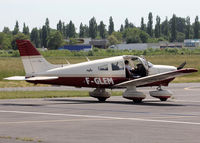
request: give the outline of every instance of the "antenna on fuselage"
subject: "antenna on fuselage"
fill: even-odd
[[[90,61],[90,59],[86,56],[87,61]]]
[[[70,64],[70,63],[65,57],[65,61],[68,63],[66,64]]]

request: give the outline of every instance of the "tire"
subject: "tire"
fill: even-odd
[[[100,97],[97,99],[101,102],[105,102],[107,98],[101,97]]]
[[[133,99],[133,102],[136,103],[142,103],[142,99]]]
[[[167,101],[168,98],[160,98],[160,101]]]

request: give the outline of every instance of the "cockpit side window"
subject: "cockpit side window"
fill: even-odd
[[[103,71],[108,71],[108,64],[104,64],[106,65],[102,65],[98,67],[98,70]]]
[[[112,69],[113,71],[124,70],[124,63],[120,61],[119,62],[115,62],[111,64]]]

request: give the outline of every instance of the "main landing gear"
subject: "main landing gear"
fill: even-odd
[[[90,92],[89,93],[90,96],[96,98],[101,102],[105,102],[107,98],[110,98],[111,94],[109,92],[105,92],[107,91],[103,88],[96,88],[94,91]]]
[[[126,91],[123,93],[123,97],[130,100],[133,100],[134,103],[141,103],[144,98],[145,100],[146,96],[143,92],[139,92],[137,91],[135,86],[132,87],[127,87]],[[168,101],[166,100],[172,96],[172,92],[167,90],[164,90],[160,87],[162,86],[159,86],[156,91],[151,91],[149,92],[150,96],[154,97],[155,98],[159,98],[161,102],[162,101]]]
[[[143,92],[141,92],[137,91],[135,86],[129,86],[131,87],[127,87],[126,91],[123,93],[123,97],[130,100],[133,100],[134,103],[141,103],[144,98],[145,100],[146,96]],[[159,86],[156,91],[150,91],[149,93],[151,97],[152,95],[152,97],[160,99],[160,101],[168,101],[166,100],[172,96],[172,92],[167,90],[164,90],[160,87],[162,86]],[[106,100],[106,99],[110,98],[111,94],[108,92],[103,88],[96,88],[94,91],[90,92],[89,93],[90,96],[96,98],[101,102],[105,102]]]
[[[127,87],[126,91],[123,93],[123,97],[130,100],[133,100],[134,103],[141,103],[144,98],[145,100],[146,96],[143,92],[136,91],[136,87],[134,86],[132,87]]]
[[[172,92],[168,90],[163,90],[160,85],[157,89],[157,91],[151,91],[149,92],[150,96],[155,97],[153,98],[158,98],[162,101],[168,101],[166,100],[172,96]]]

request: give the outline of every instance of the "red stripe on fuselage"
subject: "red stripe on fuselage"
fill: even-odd
[[[28,82],[36,84],[42,84],[59,85],[67,86],[82,87],[101,88],[112,88],[113,86],[114,85],[130,80],[130,79],[122,77],[59,77],[58,79],[52,80],[46,80],[28,81]],[[164,86],[168,86],[169,82],[171,82],[174,78],[173,79],[169,79],[144,85],[138,87],[158,86],[160,86],[160,85]]]
[[[27,81],[36,84],[45,84],[58,85],[71,86],[80,87],[84,87],[101,88],[109,88],[116,84],[129,80],[127,78],[121,77],[59,77],[58,79],[52,80],[43,80],[31,81]]]

